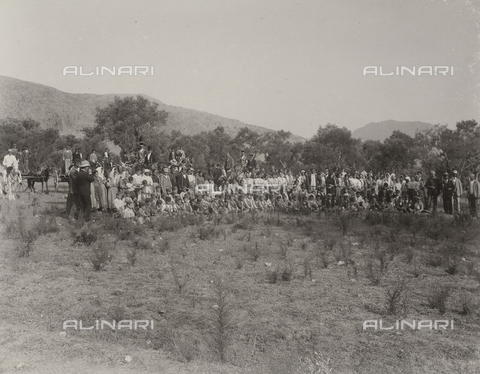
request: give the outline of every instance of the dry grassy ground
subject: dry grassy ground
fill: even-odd
[[[480,369],[480,287],[479,221],[452,218],[440,214],[438,218],[377,214],[365,218],[340,215],[245,214],[232,216],[163,218],[141,226],[100,214],[94,216],[96,221],[88,226],[59,217],[65,202],[62,192],[39,196],[39,205],[32,205],[33,198],[25,193],[16,201],[0,200],[0,296],[0,372],[64,373],[376,373],[477,373]],[[454,330],[362,331],[363,321],[383,319],[382,321],[436,319],[454,320]],[[64,320],[81,319],[86,327],[92,325],[94,320],[154,320],[154,330],[107,330],[79,331],[68,329],[61,335]]]

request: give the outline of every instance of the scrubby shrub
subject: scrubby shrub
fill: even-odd
[[[168,217],[159,217],[156,224],[158,231],[161,233],[165,231],[169,231],[173,232],[177,231],[183,226],[181,222],[186,219],[181,216],[176,216],[174,217],[170,216]]]
[[[203,226],[198,227],[198,233],[200,240],[211,240],[211,239],[219,237],[221,233],[221,229],[218,228],[218,227],[207,225]]]
[[[323,268],[327,268],[329,263],[328,258],[329,254],[327,250],[326,249],[319,246],[316,251],[317,259],[317,266],[321,266]]]
[[[312,272],[311,263],[311,259],[308,255],[306,258],[305,256],[303,263],[304,271],[304,275],[305,279],[308,278],[311,280],[312,280]]]
[[[229,293],[227,287],[224,282],[220,280],[216,280],[214,283],[214,301],[215,303],[212,308],[212,314],[210,318],[210,324],[211,326],[210,331],[213,342],[213,346],[221,362],[227,362],[227,351],[231,343],[235,329],[235,325],[233,317],[233,306],[229,297]]]
[[[260,258],[261,252],[260,254],[260,249],[257,241],[254,245],[244,245],[244,251],[247,252],[250,257],[250,258],[252,261],[256,261]]]
[[[267,268],[266,273],[266,278],[268,283],[275,284],[279,278],[279,270],[277,266],[276,268],[272,269]]]
[[[288,250],[287,245],[282,242],[279,244],[280,256],[283,260],[284,259],[287,257]]]
[[[337,224],[341,231],[343,236],[347,236],[346,235],[350,229],[353,223],[353,217],[350,211],[341,211],[338,215],[337,219],[336,220]]]
[[[125,310],[124,306],[120,305],[117,305],[110,308],[109,307],[108,313],[107,311],[109,317],[114,321],[118,322],[124,320],[125,316]]]
[[[55,233],[60,231],[60,229],[56,222],[55,217],[44,217],[36,222],[34,226],[34,228],[38,233],[40,235],[45,235],[51,233]]]
[[[178,293],[182,293],[182,292],[190,280],[190,275],[186,272],[181,270],[182,265],[173,261],[174,260],[170,260],[170,268],[175,286]]]
[[[350,244],[350,243],[341,242],[339,246],[335,252],[334,255],[336,262],[342,261],[346,264],[344,265],[352,264],[354,263],[353,258],[353,250]]]
[[[127,249],[127,259],[129,262],[130,266],[134,266],[138,258],[138,256],[137,247],[135,246],[132,247]]]
[[[386,304],[386,309],[387,313],[392,315],[396,315],[401,312],[403,313],[407,313],[408,305],[408,289],[405,280],[401,280],[396,282],[388,288],[385,288]]]
[[[137,249],[147,250],[152,248],[152,243],[148,240],[145,239],[141,237],[138,237],[134,239],[131,246]]]
[[[253,222],[251,217],[247,217],[245,216],[237,223],[233,226],[233,229],[236,230],[252,230],[253,228],[254,222]]]
[[[437,309],[442,316],[446,311],[446,304],[449,297],[451,293],[451,287],[443,285],[438,286],[436,285],[429,289],[429,293],[427,297],[429,307],[433,309]]]
[[[85,229],[75,234],[74,239],[74,243],[77,244],[82,244],[88,246],[89,246],[97,241],[97,233],[94,231],[87,229]]]
[[[285,264],[281,269],[279,273],[279,274],[282,281],[287,281],[287,282],[293,279],[294,268],[294,264],[292,262]]]
[[[243,267],[244,263],[244,259],[241,257],[235,257],[234,262],[235,260],[235,267],[237,270],[241,270]]]
[[[158,247],[160,252],[163,253],[164,253],[170,249],[170,242],[168,238],[163,239],[161,238],[160,237],[159,247]]]
[[[113,254],[109,247],[110,247],[109,243],[103,242],[96,242],[92,247],[92,253],[90,259],[96,271],[102,270],[106,265],[106,264],[112,260]]]
[[[39,235],[37,230],[33,229],[24,229],[21,233],[21,238],[20,242],[17,247],[19,256],[22,257],[29,257],[32,252],[33,252],[34,246],[35,241],[38,239]]]

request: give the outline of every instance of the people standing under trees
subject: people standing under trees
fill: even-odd
[[[176,182],[176,177],[178,173],[178,167],[173,165],[171,167],[171,171],[169,175],[171,182],[172,193],[174,194],[178,193]]]
[[[3,165],[6,169],[6,176],[8,177],[14,168],[18,168],[18,162],[14,154],[14,149],[8,149],[8,153],[4,157],[3,161]]]
[[[251,153],[247,162],[247,168],[249,172],[251,172],[255,170],[257,166],[257,163],[255,159],[255,155],[252,153]]]
[[[75,148],[75,149],[72,155],[72,159],[73,163],[78,167],[81,162],[83,157],[78,148]]]
[[[220,180],[222,176],[222,170],[219,163],[217,163],[216,162],[215,167],[212,172],[212,175],[215,186],[218,188],[220,184]]]
[[[188,177],[185,169],[183,169],[180,173],[176,175],[176,184],[178,191],[179,194],[183,192],[188,191],[189,187],[190,187]]]
[[[95,181],[91,171],[89,161],[84,160],[79,163],[79,171],[77,176],[75,180],[78,188],[78,193],[79,209],[75,214],[75,218],[78,219],[79,212],[81,212],[86,223],[90,221],[91,209],[92,205],[91,198],[91,183]]]
[[[98,167],[97,169],[93,170],[92,174],[94,178],[93,184],[91,186],[91,191],[92,209],[102,212],[105,207],[105,210],[108,206],[107,197],[106,181],[102,167]]]
[[[75,215],[78,220],[78,213],[80,209],[79,203],[78,188],[76,178],[78,174],[77,168],[72,164],[67,172],[68,179],[69,191],[67,197],[65,217],[69,218],[72,207],[75,206],[76,208]]]
[[[140,148],[138,152],[138,158],[139,162],[144,162],[146,153],[146,148],[144,142],[140,143]]]
[[[334,174],[332,170],[328,175],[325,181],[326,187],[326,193],[332,195],[330,196],[335,196],[336,194],[336,182]]]
[[[226,172],[228,177],[233,172],[235,164],[234,158],[231,156],[229,152],[227,152],[227,156],[226,157],[224,166]]]
[[[467,192],[467,199],[469,207],[471,217],[474,218],[473,217],[478,219],[477,206],[477,200],[480,196],[480,184],[473,173],[470,173],[470,174],[467,180],[467,186],[466,184]]]
[[[418,189],[418,196],[425,207],[426,204],[425,184],[422,178],[422,174],[421,171],[418,171],[416,175],[418,178],[418,184],[419,182]]]
[[[89,161],[91,165],[96,164],[97,164],[98,160],[98,158],[95,150],[92,150],[90,155],[89,156]]]
[[[196,178],[194,174],[194,170],[193,168],[189,168],[188,171],[188,184],[190,189],[194,189],[196,185]]]
[[[114,201],[118,191],[119,191],[118,187],[120,182],[121,174],[121,167],[117,168],[118,167],[113,167],[112,171],[109,174],[107,181],[107,207],[109,211],[112,211],[114,208],[113,200]]]
[[[18,153],[17,144],[14,144],[12,148],[12,152],[14,156],[18,159]]]
[[[433,169],[430,173],[430,175],[425,184],[427,191],[427,199],[425,209],[429,211],[431,206],[433,215],[436,213],[438,196],[441,192],[442,187],[440,179],[436,175],[435,171]]]
[[[461,209],[460,200],[460,198],[463,193],[463,189],[462,184],[460,180],[457,176],[458,173],[457,170],[453,170],[453,174],[452,181],[454,185],[453,198],[453,211],[456,213],[460,213]]]
[[[159,183],[161,194],[161,195],[168,194],[172,193],[172,184],[169,172],[170,171],[168,166],[163,166],[161,175],[159,177]]]
[[[453,196],[455,187],[452,180],[449,176],[448,172],[444,172],[444,177],[442,181],[442,193],[443,197],[444,213],[452,215],[453,213]]]
[[[30,153],[27,147],[25,147],[20,153],[20,168],[22,173],[27,174],[29,171],[29,163]]]
[[[180,162],[186,158],[186,153],[185,155],[184,149],[183,151],[180,147],[178,150],[177,148],[176,154],[176,158],[177,162]]]
[[[148,146],[147,151],[144,158],[144,164],[147,169],[152,169],[153,166],[156,162],[151,146]]]
[[[73,154],[71,148],[68,146],[66,146],[63,152],[62,157],[62,158],[64,162],[64,172],[67,173],[70,169],[70,165],[72,164],[73,160]]]

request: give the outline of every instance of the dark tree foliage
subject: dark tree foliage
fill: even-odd
[[[338,169],[343,169],[359,167],[362,163],[360,140],[352,138],[351,132],[344,127],[340,128],[333,124],[328,124],[324,127],[319,127],[316,135],[305,144],[302,160],[306,165],[314,165],[323,168],[328,168],[333,170]]]
[[[177,131],[166,133],[162,131],[168,113],[159,111],[156,104],[139,96],[121,99],[117,97],[107,107],[97,110],[97,126],[83,129],[84,137],[80,139],[70,135],[60,136],[58,129],[42,129],[39,123],[33,120],[4,119],[0,123],[0,151],[4,156],[15,144],[18,150],[28,148],[31,154],[30,163],[31,170],[38,170],[44,161],[58,168],[62,162],[62,151],[67,146],[79,148],[86,159],[93,149],[100,153],[106,148],[106,141],[110,140],[121,147],[123,153],[137,150],[141,138],[147,146],[151,146],[159,163],[167,163],[169,153],[173,150],[183,149],[192,162],[195,169],[204,168],[209,169],[214,162],[224,164],[228,153],[238,162],[242,150],[256,155],[258,165],[267,170],[289,168],[296,172],[303,168],[359,170],[364,169],[379,174],[387,172],[406,173],[422,168],[440,171],[458,169],[460,174],[470,172],[478,174],[480,167],[480,127],[475,120],[457,122],[455,130],[437,124],[433,129],[419,132],[413,138],[397,130],[383,142],[355,139],[349,130],[330,124],[319,128],[316,135],[304,143],[290,141],[291,133],[285,131],[258,133],[248,128],[243,128],[233,137],[222,127],[195,135],[185,135]]]
[[[480,127],[475,120],[457,122],[455,130],[450,129],[446,126],[436,125],[433,129],[420,132],[415,135],[415,145],[419,159],[421,159],[425,167],[436,170],[449,170],[457,168],[461,176],[465,172],[472,172],[476,174],[480,171]]]
[[[158,109],[158,103],[151,102],[141,96],[134,97],[128,96],[124,98],[115,97],[114,101],[110,103],[104,108],[97,108],[95,121],[96,125],[90,134],[95,133],[111,140],[117,145],[121,147],[124,152],[130,152],[136,149],[140,141],[145,139],[149,129],[160,127],[166,123],[167,112]]]

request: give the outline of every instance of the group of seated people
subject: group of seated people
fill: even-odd
[[[325,211],[336,209],[359,211],[367,209],[376,210],[396,210],[408,213],[426,213],[424,202],[426,198],[424,184],[419,173],[413,178],[387,174],[377,177],[371,173],[354,171],[349,173],[342,170],[335,173],[327,170],[318,173],[312,168],[307,173],[304,169],[295,176],[291,170],[280,170],[272,169],[271,173],[260,168],[243,156],[239,161],[224,165],[217,163],[207,170],[194,170],[191,163],[183,151],[174,152],[168,163],[163,165],[141,163],[131,166],[121,164],[106,172],[101,165],[92,165],[95,181],[92,185],[92,211],[109,211],[122,218],[131,219],[141,223],[157,215],[224,213],[244,211],[300,211],[305,209],[313,211]]]

